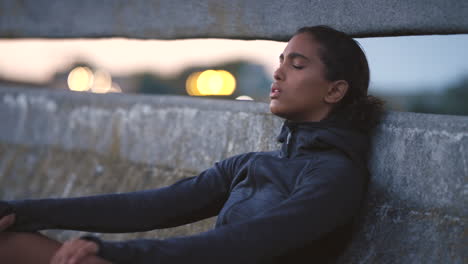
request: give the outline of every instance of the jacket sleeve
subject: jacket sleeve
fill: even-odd
[[[94,232],[129,232],[146,231],[158,228],[164,228],[176,226],[207,218],[218,214],[228,196],[231,177],[229,169],[233,160],[228,159],[217,163],[211,168],[197,176],[183,179],[170,186],[157,189],[126,193],[101,195],[75,198],[44,199],[9,201],[17,217],[16,222],[8,231],[34,231],[48,229],[67,229]]]
[[[309,170],[303,177],[299,185],[288,198],[274,207],[246,221],[223,226],[210,231],[191,236],[172,238],[164,240],[134,240],[119,242],[108,242],[93,238],[100,245],[99,256],[118,264],[131,263],[156,263],[160,264],[195,263],[213,264],[222,262],[226,264],[251,263],[260,263],[285,254],[290,250],[299,248],[331,231],[349,222],[359,208],[362,195],[364,175],[352,166],[342,166],[338,167],[331,165]]]

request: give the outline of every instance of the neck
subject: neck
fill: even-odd
[[[326,118],[330,113],[330,108],[326,107],[327,108],[318,109],[320,110],[310,113],[305,114],[307,115],[299,115],[293,116],[286,118],[288,120],[292,122],[318,122]]]

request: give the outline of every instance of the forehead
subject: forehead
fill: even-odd
[[[298,53],[303,55],[310,59],[318,58],[318,53],[320,46],[318,42],[309,34],[305,33],[301,33],[292,37],[289,41],[282,54],[286,57],[289,53]]]

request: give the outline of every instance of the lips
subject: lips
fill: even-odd
[[[277,84],[273,83],[271,86],[270,98],[273,99],[274,99],[278,98],[281,92],[281,90],[279,86]]]

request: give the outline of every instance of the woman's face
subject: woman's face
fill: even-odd
[[[327,116],[331,106],[323,100],[332,82],[325,79],[325,66],[320,59],[318,53],[320,46],[311,35],[304,33],[293,36],[280,56],[280,64],[274,75],[274,81],[271,87],[270,99],[271,97],[270,108],[271,112],[276,115],[294,121],[319,121]]]

